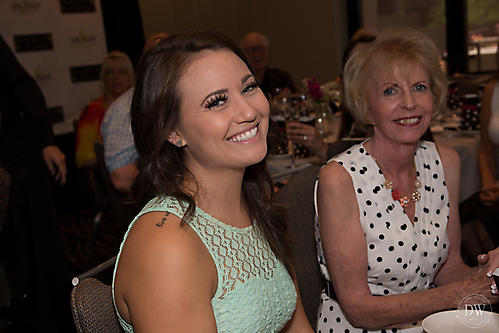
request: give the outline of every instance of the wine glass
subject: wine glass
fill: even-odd
[[[283,109],[285,122],[286,134],[291,128],[289,124],[295,122],[299,121],[300,113],[299,108],[293,105],[289,99],[288,100]],[[291,169],[296,167],[295,145],[292,140],[288,140],[288,151],[291,157],[291,165],[286,167]]]

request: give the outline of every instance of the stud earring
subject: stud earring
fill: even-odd
[[[180,138],[175,144],[177,147],[182,147],[183,142],[182,141]]]

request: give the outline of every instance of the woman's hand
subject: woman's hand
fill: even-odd
[[[480,198],[484,206],[491,206],[495,204],[499,203],[499,186],[493,186],[495,187],[484,188],[480,193]]]
[[[288,139],[294,143],[303,145],[319,157],[321,163],[325,163],[327,160],[327,152],[328,146],[313,126],[301,123],[291,123],[288,125],[294,129],[287,130]]]
[[[488,267],[480,265],[469,270],[466,274],[465,279],[462,283],[460,288],[455,292],[460,296],[461,299],[469,295],[478,294],[483,296],[487,298],[491,303],[495,304],[499,302],[499,298],[497,295],[497,288],[494,281],[488,273]]]
[[[478,259],[479,266],[483,266],[486,268],[488,277],[491,277],[495,270],[499,268],[499,248],[497,248],[491,251],[490,251],[486,254],[482,254],[478,256],[477,261]],[[499,294],[498,289],[495,283],[495,281],[492,286],[492,293],[496,295]]]

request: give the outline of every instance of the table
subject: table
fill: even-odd
[[[296,167],[292,169],[287,168],[291,163],[291,155],[276,155],[276,156],[269,158],[267,162],[267,166],[274,182],[274,184],[287,180],[291,175],[304,169],[314,164],[320,164],[319,158],[317,156],[313,156],[305,158],[297,158],[295,161]]]
[[[445,132],[433,134],[435,143],[447,146],[453,148],[459,153],[461,161],[461,175],[460,196],[459,201],[462,202],[481,189],[481,183],[478,165],[478,154],[480,143],[480,135],[476,133],[469,135],[458,132],[453,133],[446,130]]]
[[[461,162],[461,175],[460,194],[459,201],[462,202],[481,189],[480,175],[478,165],[478,152],[480,144],[480,134],[468,135],[458,131],[453,132],[445,131],[445,132],[433,134],[435,143],[447,146],[453,148],[459,153]],[[318,157],[314,156],[295,160],[299,168],[289,169],[285,168],[291,164],[290,155],[278,155],[268,159],[267,165],[270,173],[275,183],[282,182],[289,178],[293,174],[313,164],[320,164]]]

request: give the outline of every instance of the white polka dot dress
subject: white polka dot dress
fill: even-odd
[[[431,288],[434,277],[448,256],[449,241],[446,229],[449,213],[448,194],[441,161],[434,142],[421,142],[414,158],[418,176],[422,184],[420,189],[421,199],[416,203],[414,227],[398,202],[394,201],[391,196],[391,191],[384,188],[383,183],[385,179],[373,158],[366,151],[362,143],[351,148],[330,160],[340,163],[351,175],[355,189],[360,215],[360,222],[366,236],[368,255],[368,285],[373,295],[382,296],[420,291]],[[331,298],[323,290],[317,321],[317,332],[327,333],[332,332],[422,332],[421,321],[400,327],[377,331],[371,331],[355,328],[347,321],[340,308],[337,301]],[[316,221],[316,236],[319,265],[326,280],[330,280],[321,241],[320,233]]]

